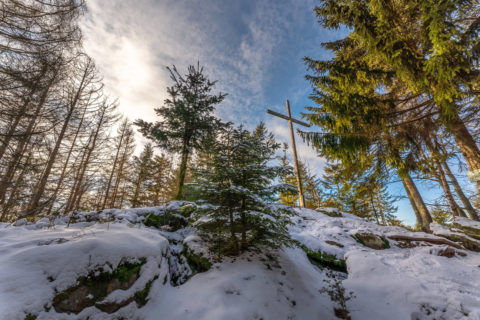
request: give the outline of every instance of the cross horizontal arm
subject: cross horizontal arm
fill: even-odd
[[[295,123],[299,124],[306,127],[310,127],[310,124],[304,122],[293,118],[289,118],[289,117],[276,112],[269,109],[267,109],[267,113],[271,114],[272,115],[279,117],[286,120],[290,120]]]

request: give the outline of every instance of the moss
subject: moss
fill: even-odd
[[[321,208],[320,208],[315,209],[315,210],[331,217],[343,217],[343,216],[339,210],[328,210]]]
[[[181,215],[187,218],[189,218],[194,211],[195,213],[196,207],[196,206],[192,204],[188,204],[179,208],[178,211]]]
[[[185,257],[187,260],[187,262],[192,270],[193,273],[197,273],[204,272],[208,271],[211,268],[212,264],[208,259],[204,257],[200,254],[195,254],[191,249],[186,246],[185,246],[182,252],[182,253]]]
[[[475,239],[480,240],[480,230],[472,227],[460,225],[461,224],[454,223],[454,227],[461,230],[461,232],[465,233],[468,236]]]
[[[332,270],[347,273],[347,268],[345,260],[341,259],[338,259],[335,255],[326,253],[321,251],[314,251],[310,249],[303,245],[301,245],[302,250],[303,249],[311,263],[322,269],[326,268]]]
[[[103,268],[99,268],[89,273],[88,276],[80,277],[76,280],[78,284],[56,295],[53,300],[53,305],[58,312],[67,312],[72,311],[68,305],[70,297],[78,295],[81,291],[83,297],[90,295],[93,297],[89,298],[82,298],[77,309],[92,306],[94,305],[96,301],[100,301],[106,297],[111,291],[117,288],[122,289],[128,289],[138,277],[142,266],[146,263],[146,259],[142,258],[139,262],[123,262],[112,272],[106,272]],[[117,284],[115,284],[114,280],[118,280]]]
[[[167,213],[160,215],[155,215],[152,213],[144,214],[145,218],[146,217],[143,223],[146,226],[150,226],[159,229],[163,226],[169,226],[175,231],[186,226],[188,222],[182,217],[177,216],[173,214]]]
[[[24,319],[25,320],[36,320],[37,318],[37,316],[30,313],[26,315]]]
[[[26,220],[29,222],[34,223],[36,219],[36,216],[28,216],[30,217],[26,217]]]
[[[356,233],[356,234],[352,236],[355,240],[363,245],[373,249],[379,250],[391,248],[389,242],[385,237],[376,235],[371,233]]]
[[[135,293],[134,297],[135,301],[139,307],[144,306],[148,301],[148,295],[150,291],[152,283],[157,279],[158,279],[158,276],[155,276],[153,279],[148,282],[147,283],[144,289]]]
[[[453,234],[447,235],[439,234],[437,235],[448,239],[452,241],[460,243],[464,248],[471,251],[480,252],[480,243],[475,241],[459,235]]]
[[[344,247],[344,245],[335,241],[328,240],[324,241],[328,244],[336,246],[342,248]]]
[[[118,266],[116,270],[114,271],[113,276],[123,283],[128,282],[131,278],[133,274],[136,274],[138,278],[142,266],[146,263],[146,259],[142,258],[139,263],[132,263],[126,262]]]

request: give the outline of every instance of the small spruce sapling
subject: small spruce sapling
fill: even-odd
[[[275,158],[275,151],[280,147],[275,141],[272,134],[267,131],[264,124],[260,123],[252,133],[240,126],[236,128],[229,125],[217,135],[217,138],[211,149],[211,156],[208,161],[195,170],[195,182],[202,199],[213,205],[212,209],[205,212],[197,224],[213,245],[213,250],[218,254],[235,255],[251,247],[259,246],[278,247],[290,243],[287,228],[289,217],[292,213],[291,209],[273,203],[282,187],[274,185],[274,180],[292,168],[280,166],[270,166],[269,162]]]

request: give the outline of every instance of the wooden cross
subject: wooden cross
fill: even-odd
[[[299,196],[299,201],[300,207],[305,207],[305,203],[300,172],[300,169],[298,163],[296,148],[294,133],[293,127],[293,123],[296,123],[306,127],[310,127],[310,124],[308,124],[299,120],[295,119],[291,117],[290,105],[288,99],[286,102],[287,116],[281,114],[271,110],[267,109],[267,113],[289,121],[289,124],[292,144],[292,148],[295,170],[297,180],[297,184]]]

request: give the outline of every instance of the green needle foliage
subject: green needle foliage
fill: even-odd
[[[366,1],[348,0],[342,1],[324,0],[315,10],[320,23],[325,28],[347,27],[351,32],[343,39],[323,44],[325,48],[333,51],[335,57],[328,61],[317,61],[306,57],[307,63],[314,74],[309,77],[314,86],[314,100],[322,108],[311,108],[307,118],[324,128],[327,134],[305,135],[311,142],[322,147],[326,154],[340,158],[354,159],[380,141],[387,152],[386,161],[399,170],[400,175],[405,175],[412,169],[408,154],[415,128],[412,123],[434,122],[440,124],[453,137],[472,171],[480,169],[480,151],[462,118],[465,111],[478,112],[478,86],[480,74],[478,67],[480,52],[479,38],[480,24],[478,20],[479,3],[474,1],[434,0],[381,1],[375,0]]]
[[[204,73],[204,69],[198,63],[197,66],[188,66],[188,73],[184,76],[180,75],[175,66],[168,68],[174,85],[166,89],[169,96],[164,102],[164,106],[154,109],[161,120],[154,123],[136,119],[135,124],[143,135],[156,142],[159,147],[169,152],[180,154],[181,158],[179,171],[177,199],[183,199],[183,189],[188,163],[193,153],[201,149],[204,138],[210,135],[221,126],[221,122],[213,115],[216,105],[223,101],[225,94],[212,94],[212,90],[217,81],[210,81]]]
[[[321,128],[323,132],[305,132],[301,135],[318,149],[322,155],[332,160],[341,161],[346,168],[355,165],[362,166],[387,167],[395,170],[404,184],[420,225],[427,229],[432,219],[410,175],[419,169],[417,136],[428,137],[430,128],[442,128],[445,133],[453,137],[472,171],[480,170],[480,151],[462,118],[466,111],[470,113],[478,112],[479,108],[471,107],[477,96],[480,73],[478,69],[480,24],[475,13],[479,11],[479,4],[469,1],[418,1],[414,0],[392,1],[322,0],[315,11],[322,27],[333,29],[346,26],[350,32],[345,38],[322,45],[333,52],[334,57],[326,61],[304,58],[312,74],[307,76],[313,87],[312,99],[318,106],[307,108],[306,118]],[[425,147],[425,141],[420,141],[420,147]]]
[[[280,147],[275,141],[272,134],[267,132],[265,126],[262,122],[252,133],[241,126],[237,128],[230,126],[221,131],[211,148],[209,160],[195,170],[195,182],[201,198],[214,206],[210,209],[203,212],[204,216],[197,223],[198,227],[202,229],[211,241],[214,249],[219,255],[226,254],[236,255],[250,247],[259,246],[277,247],[290,242],[286,226],[289,221],[288,216],[292,213],[289,209],[273,204],[280,189],[273,185],[274,179],[292,169],[287,167],[267,165],[275,158],[274,153]]]

